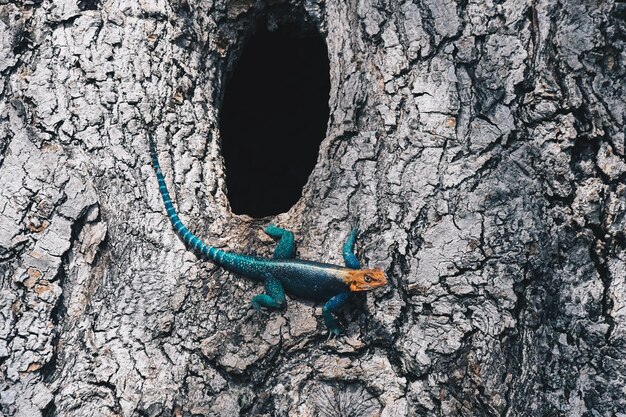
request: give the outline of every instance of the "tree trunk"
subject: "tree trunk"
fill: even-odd
[[[609,416],[626,414],[626,216],[624,3],[529,0],[478,1],[306,0],[273,1],[231,0],[0,0],[0,177],[3,183],[0,198],[0,414],[7,416],[233,416],[240,415],[339,416],[522,415]],[[218,119],[225,84],[243,43],[264,15],[278,22],[296,13],[317,27],[328,45],[331,83],[328,131],[301,199],[286,213],[271,219],[252,219],[229,211]],[[391,284],[359,298],[340,314],[345,334],[329,340],[317,304],[290,298],[286,310],[256,314],[248,301],[263,289],[257,283],[226,273],[187,250],[167,220],[149,158],[147,135],[153,131],[168,184],[184,223],[207,242],[229,250],[271,256],[274,244],[261,230],[270,221],[296,232],[300,258],[341,263],[340,247],[353,223],[360,225],[359,256],[364,263],[385,268]]]

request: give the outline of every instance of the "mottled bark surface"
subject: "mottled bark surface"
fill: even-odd
[[[273,2],[202,0],[0,0],[0,395],[0,414],[7,416],[104,416],[277,415],[282,416],[525,415],[626,416],[626,175],[624,127],[625,3],[565,0],[441,1],[344,0]],[[302,4],[301,15],[317,26],[327,41],[331,68],[330,119],[317,164],[297,205],[271,221],[296,231],[300,257],[340,263],[340,246],[355,221],[362,230],[358,254],[366,264],[383,266],[392,280],[388,288],[362,297],[342,314],[346,335],[328,341],[318,305],[290,299],[286,311],[256,314],[248,302],[262,287],[202,262],[176,238],[165,216],[147,152],[147,132],[154,130],[164,170],[183,220],[206,241],[231,250],[271,255],[273,242],[260,231],[271,219],[254,220],[229,213],[217,121],[226,73],[236,63],[237,51],[261,14],[270,13],[279,21],[292,11],[287,4]]]

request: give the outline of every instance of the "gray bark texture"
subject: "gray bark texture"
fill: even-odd
[[[626,180],[624,113],[626,3],[616,1],[546,0],[0,0],[0,414],[4,416],[497,416],[626,416]],[[227,197],[218,121],[225,80],[260,15],[270,15],[277,22],[298,11],[326,38],[331,68],[330,117],[317,162],[300,199],[288,212],[269,220],[231,214]],[[286,310],[256,314],[248,303],[263,287],[198,259],[173,232],[164,211],[148,153],[147,132],[154,132],[172,196],[184,222],[208,243],[235,251],[270,256],[275,243],[261,231],[270,221],[296,232],[300,258],[341,263],[340,247],[353,223],[361,226],[358,254],[365,264],[386,268],[391,285],[359,298],[341,313],[345,335],[329,339],[317,304],[289,298]]]

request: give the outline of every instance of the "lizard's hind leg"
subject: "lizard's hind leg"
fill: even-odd
[[[345,264],[348,268],[357,269],[361,269],[360,263],[354,253],[354,247],[356,239],[357,233],[358,233],[357,229],[352,229],[352,230],[346,241],[343,246],[343,251],[342,249]]]
[[[277,309],[282,308],[285,304],[285,294],[281,281],[271,276],[268,276],[265,280],[265,286],[266,294],[257,295],[253,298],[251,303],[254,309],[258,311],[263,307]]]
[[[272,237],[279,240],[274,252],[274,259],[291,259],[295,257],[296,252],[294,235],[293,232],[280,228],[274,225],[270,225],[265,228],[265,233]]]

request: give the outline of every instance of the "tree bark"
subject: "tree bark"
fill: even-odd
[[[315,416],[626,415],[626,216],[624,3],[529,0],[478,1],[306,0],[273,1],[219,0],[0,0],[0,177],[3,183],[0,198],[0,414],[7,416],[231,416],[242,415]],[[319,29],[328,44],[331,71],[330,118],[317,163],[298,203],[275,219],[255,219],[230,213],[217,123],[225,79],[259,16],[268,14],[279,20],[298,10]],[[201,261],[176,237],[164,213],[148,152],[147,132],[154,132],[169,187],[184,222],[208,243],[235,251],[271,256],[274,244],[261,230],[270,220],[296,232],[300,258],[339,263],[341,245],[353,223],[360,226],[359,255],[365,264],[383,266],[392,282],[384,289],[361,297],[342,313],[345,335],[329,340],[317,304],[290,298],[285,311],[257,314],[248,303],[261,286]]]

